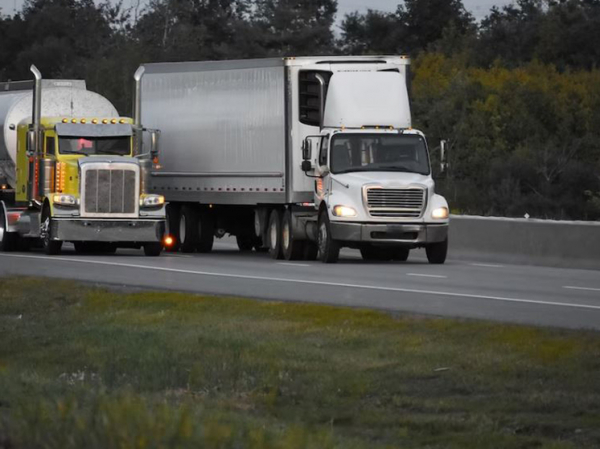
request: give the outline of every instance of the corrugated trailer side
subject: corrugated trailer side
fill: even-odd
[[[265,203],[276,204],[286,202],[287,128],[286,112],[287,108],[286,70],[282,59],[266,60],[146,64],[142,80],[141,95],[143,121],[147,127],[161,129],[161,169],[153,173],[152,180],[153,191],[164,195],[170,201],[249,205]]]

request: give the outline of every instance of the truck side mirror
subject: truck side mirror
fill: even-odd
[[[29,157],[33,156],[36,150],[36,145],[37,141],[36,136],[36,132],[33,130],[29,130],[27,133],[27,156]]]
[[[160,135],[160,131],[158,130],[154,130],[150,131],[150,144],[151,148],[150,149],[151,157],[153,158],[158,156],[159,151]]]
[[[441,140],[440,143],[440,173],[445,173],[448,167],[447,156],[447,151],[448,147],[447,142],[446,140]]]
[[[302,143],[302,157],[304,161],[308,161],[311,159],[312,153],[312,141],[308,138],[306,138]],[[309,170],[305,170],[303,171],[307,171]]]
[[[304,160],[301,165],[302,170],[305,172],[312,170],[312,164],[310,160]]]

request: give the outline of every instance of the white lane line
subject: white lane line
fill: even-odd
[[[296,263],[280,262],[277,264],[287,266],[305,267],[309,267],[312,265],[306,264]]]
[[[563,288],[568,289],[578,290],[589,291],[595,291],[600,292],[600,288],[581,287],[573,286],[563,286]]]
[[[478,263],[472,263],[469,265],[474,266],[482,267],[495,268],[502,268],[505,266],[501,265],[492,264]]]
[[[187,270],[143,265],[121,263],[69,258],[64,257],[38,256],[7,254],[0,253],[0,257],[7,257],[56,261],[63,261],[81,264],[82,263],[159,271],[206,276],[278,282],[350,288],[381,291],[386,291],[408,293],[465,298],[481,299],[508,302],[554,306],[596,310],[600,310],[600,306],[585,304],[555,302],[483,295],[463,293],[424,290],[389,287],[375,286],[354,284],[330,282],[256,276]]]
[[[427,277],[430,278],[442,278],[446,279],[447,277],[448,276],[438,275],[425,274],[415,273],[407,273],[407,276]]]

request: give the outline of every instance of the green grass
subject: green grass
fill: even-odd
[[[340,448],[575,448],[600,448],[600,333],[544,329],[480,322],[391,315],[374,311],[169,293],[127,293],[86,286],[71,282],[17,278],[0,280],[0,448]]]

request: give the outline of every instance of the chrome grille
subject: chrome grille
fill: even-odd
[[[389,189],[372,187],[367,189],[367,204],[370,215],[374,217],[417,218],[421,216],[425,205],[425,190],[421,188],[399,189]]]
[[[85,171],[85,177],[84,181],[85,185],[84,210],[86,214],[113,214],[117,215],[132,214],[136,214],[136,171],[132,170],[116,169],[89,169]]]

